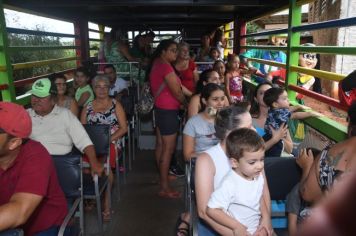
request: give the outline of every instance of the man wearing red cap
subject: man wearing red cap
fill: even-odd
[[[25,231],[25,235],[35,235],[38,233],[47,233],[44,235],[57,235],[58,229],[67,213],[67,204],[63,193],[59,185],[54,165],[48,152],[41,144],[28,138],[32,129],[32,125],[30,116],[22,106],[13,103],[5,102],[0,102],[0,231],[20,226]]]

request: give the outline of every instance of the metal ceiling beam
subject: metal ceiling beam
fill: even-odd
[[[161,21],[147,21],[146,20],[145,25],[168,25],[175,25],[179,26],[186,25],[196,25],[194,26],[201,25],[220,25],[228,22],[219,21],[221,22],[215,21],[197,21],[193,22],[187,21],[164,21],[164,23]],[[109,23],[117,25],[125,25],[129,27],[132,25],[141,25],[137,22],[127,22],[109,21],[101,21],[104,23]]]
[[[182,28],[192,28],[201,26],[214,27],[229,22],[237,16],[247,20],[260,15],[265,12],[288,4],[289,0],[104,0],[25,0],[2,0],[8,5],[40,12],[45,12],[50,15],[74,20],[78,18],[102,24],[126,26],[126,28],[141,27],[150,27],[154,28],[159,27],[165,27],[165,25],[170,28],[178,26]]]
[[[135,13],[135,17],[142,19],[178,19],[213,19],[220,20],[233,19],[234,15],[233,13],[190,13],[192,14],[186,13],[168,13],[170,12],[162,13],[156,13],[154,12],[150,14],[144,13]],[[112,13],[113,14],[107,13],[104,15],[100,13],[90,13],[90,18],[99,19],[132,19],[132,17],[133,16],[129,15],[118,14]]]
[[[108,0],[110,1],[94,0],[83,1],[77,0],[63,0],[59,1],[47,0],[29,0],[25,1],[21,0],[8,0],[4,3],[10,4],[15,3],[16,5],[21,4],[22,6],[43,7],[76,7],[99,6],[97,7],[109,6],[113,7],[114,6],[185,6],[189,7],[198,6],[220,6],[224,5],[231,6],[251,7],[273,5],[273,0],[148,0]]]

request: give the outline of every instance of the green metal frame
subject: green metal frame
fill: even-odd
[[[15,89],[13,82],[13,78],[12,75],[13,73],[11,64],[8,55],[8,43],[7,38],[6,25],[4,13],[4,9],[2,3],[2,1],[0,1],[0,48],[1,46],[0,55],[0,85],[7,85],[7,89],[1,90],[2,101],[8,101],[12,102],[16,100]]]
[[[7,33],[38,35],[45,36],[50,35],[60,37],[70,37],[75,39],[79,39],[79,35],[64,34],[49,32],[12,28],[7,28],[4,13],[4,9],[3,5],[0,5],[1,9],[0,12],[0,24],[1,29],[0,34],[0,83],[2,99],[0,100],[15,102],[22,105],[28,105],[30,96],[26,94],[16,97],[15,87],[32,82],[36,78],[45,76],[43,75],[14,82],[12,74],[14,70],[18,70],[35,67],[66,62],[75,60],[79,61],[81,58],[77,56],[51,59],[38,61],[34,61],[12,64],[10,63],[9,56],[12,53],[20,51],[56,50],[66,50],[70,49],[77,50],[81,48],[78,46],[9,46],[7,39]]]
[[[292,52],[293,51],[302,52],[307,52],[323,54],[330,54],[349,55],[355,55],[356,53],[356,47],[348,47],[328,46],[312,46],[314,47],[306,46],[293,46],[295,47],[291,47]]]
[[[347,128],[339,123],[327,117],[312,117],[310,118],[304,119],[303,122],[309,126],[312,127],[319,132],[334,141],[339,142],[345,139],[346,138]],[[248,87],[253,90],[257,87],[257,83],[248,80],[244,80],[244,85]],[[295,101],[291,101],[291,105],[296,105],[299,104]]]
[[[262,50],[277,51],[287,51],[287,47],[271,46],[241,46],[241,48],[249,50],[247,49],[258,49]]]
[[[298,66],[299,54],[299,52],[293,51],[290,49],[295,46],[299,46],[300,42],[300,33],[298,32],[292,32],[291,27],[298,26],[302,25],[301,24],[301,5],[297,6],[295,0],[290,0],[289,10],[288,31],[287,59],[286,66],[287,74],[288,76],[286,80],[285,87],[287,91],[289,100],[293,102],[296,98],[296,93],[288,88],[289,83],[290,84],[297,85],[297,80],[298,74],[294,71],[292,71],[290,66]]]
[[[299,53],[306,52],[330,54],[356,55],[356,47],[319,46],[312,47],[300,46],[301,18],[301,5],[312,2],[314,0],[303,0],[299,1],[293,0],[289,0],[289,16],[287,33],[288,32],[288,47],[262,46],[240,46],[244,49],[251,49],[272,50],[285,51],[287,54],[287,64],[254,58],[249,59],[249,60],[264,64],[266,64],[283,68],[286,68],[287,72],[287,77],[284,85],[288,93],[288,96],[292,104],[296,105],[297,101],[295,100],[296,94],[293,87],[288,85],[297,85],[297,79],[298,73],[302,73],[312,75],[319,78],[328,80],[337,81],[337,82],[343,79],[345,75],[324,71],[313,69],[309,69],[298,66]],[[339,142],[346,138],[347,128],[343,125],[326,117],[313,117],[303,120],[306,124],[312,127],[332,140]],[[252,37],[260,35],[271,35],[276,33],[272,31],[268,31],[242,36],[243,37]],[[245,84],[252,89],[255,89],[256,83],[246,80]],[[342,27],[340,22],[338,27]],[[322,26],[325,27],[330,27],[330,23],[329,26]],[[283,29],[275,31],[283,31]]]
[[[330,54],[356,55],[356,47],[344,47],[326,46],[306,47],[300,46],[300,32],[297,30],[293,31],[293,27],[301,26],[301,6],[306,3],[313,2],[313,0],[289,0],[289,23],[287,31],[288,33],[288,47],[258,46],[241,46],[241,48],[246,49],[256,48],[257,49],[286,51],[287,55],[287,64],[257,59],[250,59],[263,63],[286,68],[288,76],[286,80],[285,86],[292,104],[296,103],[295,98],[295,91],[287,86],[297,84],[297,73],[304,73],[316,76],[323,79],[338,81],[342,79],[345,75],[322,71],[303,68],[298,66],[298,58],[300,52],[310,52]],[[0,78],[0,85],[2,88],[1,92],[3,100],[16,102],[25,105],[29,103],[29,95],[22,95],[16,99],[15,92],[15,87],[12,76],[13,70],[41,65],[63,62],[69,60],[79,60],[79,57],[52,59],[39,62],[28,62],[11,65],[9,62],[9,53],[21,50],[31,51],[32,50],[56,50],[71,49],[79,51],[81,45],[57,47],[9,47],[7,41],[7,33],[2,2],[0,2],[1,11],[0,16]],[[346,127],[326,117],[320,118],[309,118],[305,120],[305,123],[311,126],[331,139],[335,141],[340,141],[344,139],[346,135]],[[99,25],[99,30],[88,30],[100,33],[100,40],[95,40],[87,38],[87,40],[98,41],[103,40],[104,26]],[[77,34],[72,36],[78,41],[84,39],[79,37],[81,35]],[[252,89],[255,87],[255,83],[246,81]],[[265,35],[274,34],[271,32],[264,32]],[[275,12],[284,9],[274,9]],[[40,35],[44,32],[38,32]]]
[[[15,88],[19,86],[23,86],[25,84],[32,83],[37,78],[43,77],[44,75],[34,77],[14,82],[12,75],[14,70],[18,70],[51,64],[61,63],[76,60],[80,65],[81,57],[81,52],[83,49],[81,43],[77,43],[83,38],[81,36],[78,22],[73,22],[77,31],[75,34],[64,34],[51,32],[47,32],[14,28],[7,28],[6,26],[4,14],[4,7],[0,1],[1,12],[0,17],[1,28],[0,35],[0,91],[2,95],[2,100],[14,102],[24,105],[28,105],[30,96],[26,94],[16,97]],[[67,37],[74,38],[77,46],[8,46],[7,37],[8,32],[18,34],[25,34],[47,36]],[[20,51],[56,50],[67,50],[72,49],[76,51],[77,56],[72,57],[58,58],[38,61],[34,61],[12,64],[10,63],[9,56],[12,53]],[[104,33],[105,25],[99,25],[99,30],[86,29],[89,31],[96,32],[100,34],[100,39],[91,39],[87,38],[87,40],[94,41],[102,41],[104,37]],[[69,69],[73,71],[73,68]]]
[[[11,46],[9,47],[8,48],[8,52],[13,53],[11,52],[24,51],[32,51],[49,50],[61,50],[74,49],[72,50],[79,48],[76,46]]]
[[[99,30],[90,29],[87,31],[92,32],[99,33],[99,39],[97,39],[89,38],[89,45],[91,41],[92,42],[98,42],[102,43],[104,41],[105,27],[104,25],[98,24],[98,26]],[[89,50],[91,51],[95,51],[99,52],[99,48],[94,47],[90,47]]]

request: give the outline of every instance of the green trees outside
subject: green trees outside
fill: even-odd
[[[67,57],[71,57],[75,56],[75,49],[52,49],[50,50],[11,50],[9,57],[12,64],[28,62],[62,58]],[[10,33],[8,36],[8,40],[9,46],[37,47],[46,46],[73,46],[74,42],[68,41],[64,41],[59,37],[47,36],[43,36],[23,34],[19,34]],[[14,80],[19,80],[29,78],[40,75],[75,67],[75,61],[69,61],[67,62],[57,63],[48,65],[36,66],[30,68],[15,70],[13,74]],[[40,31],[44,31],[43,27],[37,26],[36,30]]]
[[[247,34],[255,33],[261,30],[261,27],[260,27],[256,24],[252,22],[248,22],[246,25],[246,28]],[[248,45],[255,44],[256,44],[256,41],[252,38],[247,38],[247,43]]]

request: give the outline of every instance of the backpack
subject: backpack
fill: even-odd
[[[341,104],[348,106],[350,106],[354,100],[355,102],[356,100],[356,70],[355,70],[344,78],[344,79],[340,81],[338,86],[339,88],[338,93],[339,99]]]
[[[132,93],[128,93],[130,94],[126,94],[122,96],[121,96],[120,100],[121,104],[122,105],[125,112],[126,116],[128,119],[132,117],[134,114],[134,99],[135,99]]]
[[[150,84],[145,82],[141,90],[140,97],[138,100],[137,107],[136,106],[137,112],[141,115],[145,115],[149,114],[152,110],[153,109],[155,100],[160,94],[163,90],[166,84],[164,81],[160,86],[155,96],[153,98],[151,91]]]

